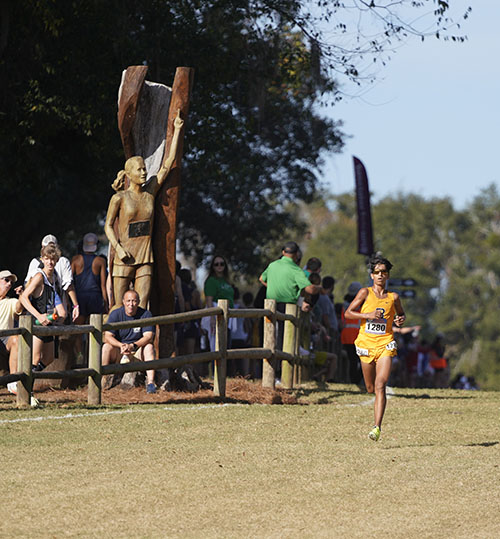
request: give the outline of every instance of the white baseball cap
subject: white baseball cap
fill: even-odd
[[[42,247],[44,247],[51,243],[58,245],[58,243],[57,239],[54,235],[48,234],[50,235],[47,235],[43,238],[41,243],[42,245]]]
[[[9,271],[10,270],[3,270],[1,271],[0,272],[0,279],[5,279],[10,278],[12,282],[13,283],[17,281],[17,276]]]

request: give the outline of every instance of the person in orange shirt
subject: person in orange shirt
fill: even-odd
[[[341,311],[341,342],[343,350],[346,352],[349,364],[349,381],[357,385],[361,382],[362,376],[359,359],[356,353],[356,349],[354,343],[358,336],[360,324],[360,320],[345,320],[345,312],[356,295],[362,287],[361,283],[357,282],[353,282],[349,285],[347,293],[344,297],[344,302]]]
[[[393,323],[399,327],[405,322],[405,316],[398,293],[386,291],[386,285],[392,265],[388,260],[375,254],[370,260],[371,277],[373,281],[373,286],[361,288],[345,312],[345,319],[361,319],[359,334],[355,341],[356,351],[361,361],[361,365],[366,388],[368,393],[375,393],[374,415],[375,423],[369,434],[370,439],[378,441],[381,430],[381,425],[386,405],[386,386],[391,372],[392,358],[397,354],[397,347],[393,332]]]

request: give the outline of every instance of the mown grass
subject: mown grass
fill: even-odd
[[[367,439],[373,413],[369,395],[359,393],[355,386],[332,385],[322,389],[307,386],[297,391],[299,405],[139,405],[98,409],[50,407],[33,411],[0,410],[0,478],[2,498],[0,505],[0,537],[26,537],[466,537],[496,537],[500,528],[498,509],[500,449],[499,430],[500,393],[397,389],[388,404],[381,440],[376,444]]]

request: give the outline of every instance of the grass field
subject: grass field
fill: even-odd
[[[305,387],[297,391],[298,405],[193,404],[140,404],[92,409],[83,406],[57,407],[20,411],[6,407],[0,408],[0,537],[312,537],[498,537],[500,533],[499,498],[500,437],[499,432],[500,393],[441,390],[396,389],[389,401],[381,439],[377,444],[367,438],[373,415],[371,398],[353,386],[335,384],[324,388]]]

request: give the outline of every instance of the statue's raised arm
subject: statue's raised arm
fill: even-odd
[[[156,195],[158,191],[170,172],[173,164],[177,155],[178,146],[181,132],[184,122],[180,115],[180,109],[178,109],[177,114],[174,120],[174,134],[170,146],[169,153],[157,174],[157,180],[155,186],[151,188],[153,195]]]

